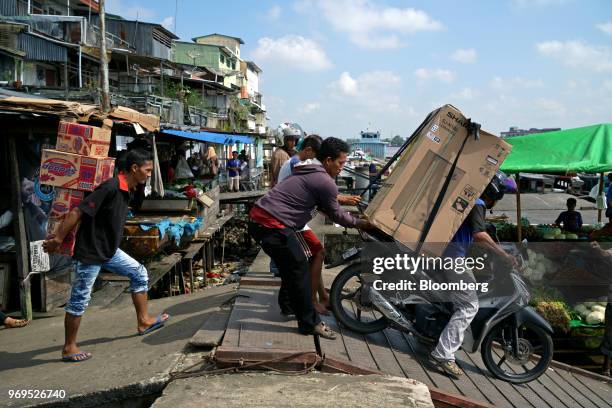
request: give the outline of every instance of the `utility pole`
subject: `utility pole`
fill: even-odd
[[[105,0],[100,0],[99,3],[100,31],[100,66],[101,70],[100,74],[101,88],[101,109],[104,114],[110,112],[109,80],[108,64],[106,48],[106,38],[105,15]]]

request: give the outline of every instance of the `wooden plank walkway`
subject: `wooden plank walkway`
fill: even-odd
[[[326,356],[368,369],[380,371],[391,375],[415,379],[444,392],[457,395],[489,405],[504,407],[541,407],[546,408],[569,407],[612,407],[612,387],[610,383],[556,366],[552,367],[537,380],[527,384],[515,385],[499,380],[492,376],[484,366],[479,353],[471,354],[461,351],[457,354],[458,362],[466,374],[458,380],[452,379],[428,363],[428,349],[412,336],[393,329],[387,329],[382,332],[368,335],[357,334],[339,326],[332,315],[321,318],[339,334],[335,341],[321,339],[321,349]],[[295,321],[285,319],[280,313],[277,303],[278,286],[253,286],[241,285],[238,297],[230,318],[222,346],[246,351],[268,349],[272,355],[279,350],[290,351],[310,351],[314,349],[313,337],[299,335]],[[252,265],[247,277],[254,279],[261,278],[270,279],[268,268],[268,259],[262,251]]]
[[[250,202],[255,201],[264,195],[268,192],[267,188],[266,190],[240,191],[242,192],[225,192],[219,194],[219,199],[220,203],[229,203]]]

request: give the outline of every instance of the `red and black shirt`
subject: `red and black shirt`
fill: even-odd
[[[139,205],[144,197],[143,188],[134,193],[130,192],[127,181],[123,173],[119,173],[118,177],[109,179],[101,184],[80,203],[78,207],[82,211],[81,223],[78,231],[74,253],[74,258],[86,264],[101,264],[111,259],[117,250],[122,239],[124,225],[127,218],[130,201],[133,205]]]

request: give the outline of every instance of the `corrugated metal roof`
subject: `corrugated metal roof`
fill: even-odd
[[[67,62],[67,48],[50,41],[48,41],[42,38],[25,33],[20,33],[18,36],[18,49],[26,53],[27,59],[31,60],[55,62]]]

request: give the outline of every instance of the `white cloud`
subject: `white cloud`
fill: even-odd
[[[339,80],[337,81],[337,85],[340,91],[344,94],[349,96],[353,96],[357,94],[357,81],[353,78],[351,76],[349,72],[343,72],[340,76]]]
[[[612,21],[607,22],[603,23],[597,25],[596,27],[604,33],[608,35],[612,35]]]
[[[172,31],[174,28],[174,17],[170,16],[167,16],[162,20],[160,24],[165,28],[170,31]]]
[[[320,103],[318,102],[307,102],[300,110],[301,113],[306,114],[312,113],[320,109]]]
[[[266,18],[271,21],[277,21],[281,16],[281,14],[282,10],[280,6],[276,5],[273,5],[266,13]]]
[[[307,71],[317,71],[326,69],[331,67],[332,65],[325,52],[317,43],[310,39],[294,35],[290,35],[274,39],[265,37],[258,40],[258,46],[253,53],[253,58],[258,61],[281,64],[278,66],[287,65],[300,70]]]
[[[527,79],[520,77],[504,78],[497,76],[491,80],[490,85],[491,88],[497,91],[510,91],[518,88],[525,89],[529,89],[540,88],[544,86],[544,82],[539,79]]]
[[[612,80],[605,80],[603,83],[603,87],[604,89],[612,91]]]
[[[414,72],[417,77],[422,80],[436,79],[445,82],[450,83],[454,81],[456,76],[452,71],[443,69],[435,69],[419,68]]]
[[[478,97],[480,94],[479,92],[474,90],[470,88],[465,88],[460,91],[456,93],[451,94],[449,97],[450,99],[459,100],[472,100]]]
[[[363,107],[368,107],[378,111],[386,109],[397,111],[400,106],[400,98],[397,90],[402,81],[401,77],[390,71],[369,71],[354,77],[348,72],[343,72],[337,81],[332,82],[329,87],[333,93],[332,96],[343,101],[349,101],[353,104]]]
[[[578,41],[569,41],[565,42],[555,41],[549,41],[535,44],[537,51],[542,55],[555,59],[572,68],[578,68],[598,72],[605,72],[612,71],[612,51],[609,47],[603,46],[594,46]]]
[[[120,0],[108,0],[105,4],[105,8],[108,13],[115,14],[127,19],[137,19],[140,21],[150,21],[155,17],[155,12],[151,9],[144,7],[136,2]]]
[[[466,64],[468,63],[472,63],[476,61],[477,54],[475,50],[473,49],[458,49],[452,54],[451,58],[457,62]]]
[[[322,12],[324,17],[334,29],[347,34],[352,42],[361,47],[372,49],[389,49],[403,46],[400,36],[423,31],[436,31],[443,28],[441,23],[433,19],[424,11],[408,8],[387,7],[376,4],[370,0],[336,0],[332,1],[318,0],[314,2],[302,1],[295,4],[296,10],[303,11],[313,6]]]

